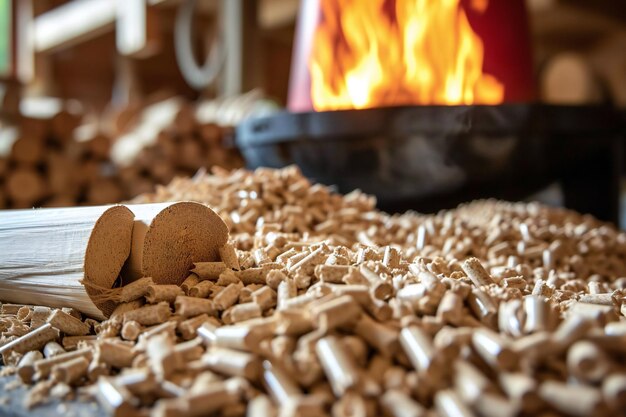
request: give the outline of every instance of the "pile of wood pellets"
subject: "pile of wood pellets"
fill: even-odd
[[[572,416],[621,415],[626,409],[626,235],[590,217],[537,204],[479,201],[433,215],[410,213],[392,216],[375,210],[375,199],[357,191],[342,197],[323,185],[312,185],[294,166],[281,170],[215,171],[177,180],[134,202],[192,200],[207,203],[224,218],[231,230],[231,241],[220,249],[220,262],[197,262],[182,285],[155,285],[149,276],[123,287],[120,304],[109,319],[101,323],[81,317],[76,311],[4,304],[0,321],[4,373],[16,372],[23,383],[31,385],[27,402],[30,407],[55,398],[97,401],[114,416],[303,416],[366,417],[568,415]]]

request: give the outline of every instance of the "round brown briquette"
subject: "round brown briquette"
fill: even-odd
[[[195,262],[219,261],[219,250],[228,240],[228,229],[225,223],[213,210],[202,204],[191,202],[181,202],[170,205],[154,217],[146,233],[143,246],[142,267],[142,276],[151,276],[156,284],[173,284],[180,285],[188,275]]]

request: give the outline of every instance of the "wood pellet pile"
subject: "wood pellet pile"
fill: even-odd
[[[232,240],[221,248],[219,262],[197,262],[182,285],[155,285],[148,276],[123,287],[120,304],[108,320],[101,323],[80,317],[75,311],[3,304],[0,325],[5,373],[16,372],[24,383],[32,385],[27,401],[33,406],[52,397],[94,399],[116,416],[391,416],[621,415],[626,409],[626,235],[588,216],[534,204],[480,201],[434,215],[388,215],[374,210],[375,198],[356,192],[341,197],[322,185],[312,185],[294,167],[281,170],[221,171],[178,180],[134,202],[193,200],[209,204],[229,225]]]

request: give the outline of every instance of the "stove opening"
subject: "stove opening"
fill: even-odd
[[[530,57],[526,13],[521,1],[502,2],[481,0],[308,0],[302,3],[295,46],[290,87],[289,107],[291,111],[326,111],[410,105],[460,105],[481,104],[494,105],[509,101],[523,101],[530,98]],[[513,82],[518,84],[507,91]],[[514,53],[518,59],[510,59]]]

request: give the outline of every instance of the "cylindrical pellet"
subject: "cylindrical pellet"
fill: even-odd
[[[463,314],[463,299],[459,295],[452,291],[447,291],[441,300],[437,310],[437,317],[444,322],[455,325],[459,324]]]
[[[178,296],[176,298],[175,305],[176,313],[186,318],[188,318],[203,314],[206,314],[210,316],[217,316],[217,311],[212,300],[196,298],[187,296]]]
[[[232,306],[236,303],[239,297],[239,293],[243,285],[239,284],[231,283],[224,289],[217,294],[214,299],[214,305],[219,311],[223,311]]]
[[[512,400],[518,404],[523,411],[532,414],[537,412],[543,406],[537,392],[537,381],[529,375],[522,373],[499,373],[499,379],[500,385],[505,394]]]
[[[123,313],[124,322],[135,321],[141,325],[148,326],[162,323],[170,317],[171,311],[168,303],[162,302],[154,305],[145,306],[134,310]]]
[[[469,258],[461,264],[461,267],[466,274],[470,279],[475,286],[478,287],[491,284],[494,282],[490,275],[485,269],[477,258]]]
[[[560,324],[552,335],[552,339],[557,346],[562,349],[565,349],[578,340],[585,336],[593,326],[593,321],[581,315],[570,315]]]
[[[447,389],[436,392],[434,399],[435,407],[439,415],[445,417],[472,417],[475,415],[471,411],[462,401],[454,391]]]
[[[255,291],[251,294],[253,302],[260,306],[263,311],[267,311],[267,310],[276,306],[276,300],[277,298],[276,293],[273,289],[268,286],[263,286]]]
[[[508,347],[508,343],[499,334],[487,329],[482,328],[475,331],[472,338],[472,344],[477,353],[491,366],[498,371],[505,370],[510,370],[517,366],[518,356]]]
[[[378,350],[381,355],[388,356],[393,356],[399,348],[399,332],[389,326],[377,322],[373,320],[367,315],[361,315],[353,331]]]
[[[96,396],[98,401],[112,416],[121,417],[135,415],[137,412],[137,407],[139,403],[138,399],[133,396],[127,388],[116,383],[110,378],[98,378]]]
[[[495,304],[491,297],[484,291],[477,289],[473,289],[471,293],[468,296],[467,300],[470,308],[482,323],[491,328],[495,328],[496,324],[495,319],[496,319],[497,309]]]
[[[220,257],[223,263],[229,268],[236,270],[240,270],[240,265],[235,248],[232,244],[228,243],[223,246],[219,248]]]
[[[276,411],[274,406],[270,400],[266,395],[261,394],[253,398],[249,403],[247,408],[246,417],[252,417],[263,416],[272,417],[276,415]]]
[[[366,267],[362,265],[359,270],[362,276],[369,282],[370,290],[373,298],[380,300],[386,300],[393,295],[394,291],[393,285],[391,283],[384,280],[377,274],[373,271]]]
[[[215,286],[215,282],[206,280],[205,281],[201,281],[187,291],[187,295],[193,297],[201,298],[205,298],[209,297],[212,291]]]
[[[487,377],[474,366],[468,362],[460,360],[455,362],[454,369],[454,385],[460,397],[468,404],[472,405],[476,403],[485,392],[493,391],[492,385]]]
[[[66,353],[66,350],[58,343],[54,341],[53,341],[46,343],[46,344],[43,349],[43,355],[47,358],[51,358],[61,354]]]
[[[339,341],[335,336],[328,336],[318,340],[316,347],[317,356],[336,396],[341,396],[348,390],[357,386],[359,380],[357,370],[352,360]]]
[[[177,326],[177,329],[181,336],[184,340],[190,340],[196,337],[196,331],[202,324],[212,320],[207,314],[203,314],[192,318],[179,322]],[[215,320],[215,318],[212,319]]]
[[[41,306],[35,306],[32,311],[31,318],[30,326],[33,330],[38,328],[46,324],[48,318],[52,312],[52,308]]]
[[[542,383],[539,389],[539,393],[542,399],[560,412],[569,415],[583,417],[605,415],[606,410],[600,390],[589,386],[568,384],[562,382],[552,381],[547,381]]]
[[[142,326],[138,322],[130,320],[123,324],[121,331],[121,335],[123,339],[131,341],[136,341],[140,334],[142,330]]]
[[[443,365],[440,361],[433,346],[430,337],[421,329],[415,326],[410,326],[402,329],[399,338],[401,346],[414,367],[417,371],[427,375],[431,378],[438,381],[444,373]]]
[[[263,361],[263,385],[269,393],[276,404],[282,404],[294,398],[301,396],[302,392],[295,381],[282,369],[268,361]]]
[[[143,297],[146,295],[148,287],[155,283],[151,277],[143,277],[139,279],[121,287],[119,294],[119,298],[118,302],[122,303],[126,303],[134,301]]]
[[[148,286],[145,297],[147,302],[151,304],[155,304],[161,302],[173,303],[177,296],[184,294],[183,290],[177,285],[158,285],[154,284]]]
[[[518,411],[518,406],[499,394],[488,392],[478,398],[473,407],[477,414],[484,417],[514,417],[519,414]]]
[[[362,313],[362,309],[359,305],[351,296],[345,295],[314,306],[310,310],[311,314],[317,322],[318,327],[324,328],[325,330],[329,331],[342,326],[353,325],[358,320]]]
[[[516,337],[521,337],[524,333],[522,302],[518,299],[515,299],[501,302],[498,307],[498,328],[500,332]]]
[[[123,317],[125,313],[138,309],[145,304],[145,299],[141,298],[128,302],[121,303],[117,305],[111,314],[109,318],[112,319],[118,317]]]
[[[551,330],[550,306],[545,298],[540,296],[529,295],[529,296],[524,297],[523,305],[526,318],[524,328],[525,333],[532,333],[543,330]]]
[[[569,349],[567,353],[567,364],[569,372],[574,376],[588,383],[594,384],[599,382],[605,378],[611,369],[611,363],[607,355],[592,342],[582,340],[573,344]]]
[[[185,294],[189,295],[189,290],[199,283],[200,281],[199,277],[196,274],[192,273],[183,281],[182,285],[181,283],[181,288]]]
[[[89,365],[89,361],[81,356],[56,365],[52,368],[51,373],[52,378],[54,381],[61,382],[68,384],[72,384],[78,381],[82,378],[86,376]]]
[[[251,319],[255,318],[262,317],[262,311],[259,305],[252,302],[247,303],[239,304],[233,306],[223,314],[222,318],[225,323],[227,322],[224,316],[228,315],[230,318],[230,323],[237,323],[245,321]]]
[[[163,378],[167,378],[173,374],[176,371],[184,367],[184,362],[181,357],[175,354],[174,349],[174,343],[171,337],[167,333],[163,332],[152,337],[147,340],[146,353],[149,359],[150,366],[158,377]]]
[[[202,362],[206,364],[209,369],[215,372],[230,376],[240,376],[252,380],[256,380],[260,372],[260,364],[258,360],[254,355],[247,353],[230,349],[222,348],[211,348],[202,358]]]
[[[36,361],[34,364],[36,372],[36,376],[39,378],[46,378],[50,374],[50,370],[55,366],[67,362],[76,358],[84,357],[87,360],[91,360],[93,354],[91,348],[84,348],[79,350],[78,350],[61,354],[51,358],[47,358]]]
[[[18,364],[17,369],[18,376],[20,377],[21,381],[27,384],[31,384],[35,371],[34,363],[39,360],[43,358],[42,352],[36,351],[30,351],[25,354],[21,359]]]
[[[224,262],[219,261],[217,262],[197,262],[194,264],[194,268],[190,271],[194,273],[201,279],[204,280],[217,280],[222,272],[226,270],[226,266]]]
[[[387,390],[381,397],[380,402],[383,409],[392,417],[420,417],[425,415],[425,411],[424,407],[414,400],[408,395],[400,390],[394,389],[392,390]]]
[[[100,361],[114,368],[121,368],[130,367],[136,354],[133,350],[132,347],[122,342],[114,342],[105,339],[98,344],[98,357]]]
[[[213,342],[216,346],[241,350],[246,351],[255,351],[259,349],[261,341],[271,336],[271,330],[260,327],[255,328],[253,327],[241,325],[232,325],[215,328],[214,332],[215,338]]]
[[[348,265],[318,265],[315,269],[315,276],[322,282],[339,284],[343,283],[342,278],[347,274],[355,268]]]
[[[605,400],[610,407],[615,411],[622,411],[626,409],[626,375],[616,373],[603,380],[602,387],[602,392]]]

